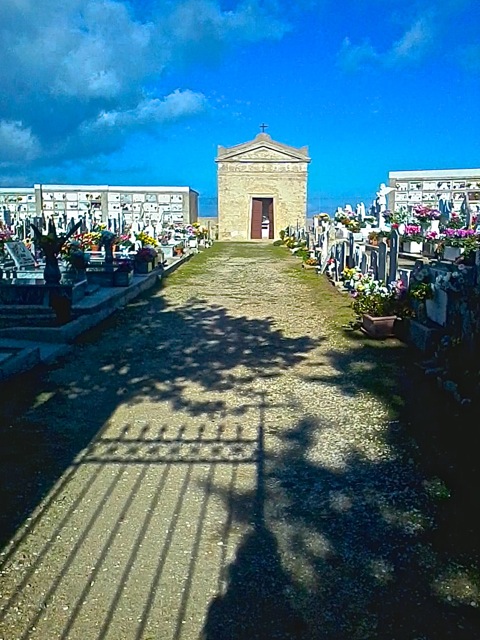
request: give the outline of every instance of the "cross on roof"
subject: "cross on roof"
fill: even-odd
[[[262,133],[264,133],[266,128],[268,128],[268,125],[264,123],[263,122],[260,126],[261,130],[262,128]]]

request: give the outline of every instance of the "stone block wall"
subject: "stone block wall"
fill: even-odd
[[[267,164],[250,166],[248,164],[236,166],[232,163],[219,163],[218,178],[219,240],[244,241],[250,239],[252,198],[274,198],[274,238],[278,240],[280,230],[290,226],[305,227],[307,200],[307,163],[284,163],[272,165]]]

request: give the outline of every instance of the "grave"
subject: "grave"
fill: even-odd
[[[26,270],[33,270],[38,267],[32,254],[28,249],[23,242],[15,241],[9,241],[4,245],[7,252],[13,261],[17,269]]]

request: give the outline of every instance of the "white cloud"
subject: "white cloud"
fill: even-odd
[[[170,122],[174,121],[200,113],[206,108],[207,101],[204,95],[190,90],[182,91],[178,89],[161,99],[153,98],[142,100],[135,108],[121,111],[116,110],[108,111],[102,111],[95,120],[84,125],[85,132],[100,130],[106,130],[111,128],[130,129],[152,124]]]
[[[346,71],[354,71],[369,64],[376,63],[378,62],[379,56],[372,45],[368,42],[365,42],[360,45],[353,45],[349,38],[345,38],[342,44],[342,47],[339,54],[339,62],[341,67]]]
[[[2,120],[0,123],[0,166],[7,166],[11,164],[28,162],[38,157],[40,150],[40,144],[38,138],[34,135],[29,127],[25,127],[21,121],[10,121]]]
[[[400,63],[411,61],[416,61],[423,57],[428,51],[433,43],[437,32],[437,27],[433,14],[428,14],[420,17],[411,25],[400,39],[394,43],[391,49],[386,56],[387,62],[394,65]]]
[[[20,144],[31,149],[26,157],[39,163],[78,157],[102,152],[102,135],[86,143],[85,132],[94,123],[113,121],[119,122],[119,131],[110,137],[110,145],[121,145],[124,135],[143,126],[164,126],[168,123],[197,113],[206,107],[206,98],[202,94],[186,90],[145,98],[168,71],[170,75],[181,65],[193,64],[220,56],[226,49],[247,42],[281,37],[288,28],[277,1],[251,0],[233,0],[228,11],[222,8],[221,0],[151,0],[146,4],[115,0],[0,0],[0,83],[2,87],[1,116],[9,124],[13,140],[8,146],[10,159],[15,157],[13,150]]]
[[[348,71],[352,71],[373,64],[386,67],[392,67],[416,63],[425,58],[439,41],[440,26],[441,20],[435,10],[425,10],[421,15],[417,15],[408,25],[401,37],[384,50],[379,50],[367,41],[359,45],[352,44],[349,38],[345,38],[338,56],[338,60],[341,67]]]

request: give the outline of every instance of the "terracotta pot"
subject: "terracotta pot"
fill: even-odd
[[[395,321],[397,320],[396,316],[373,317],[365,313],[362,318],[362,328],[370,337],[377,338],[382,338],[393,337],[395,334],[394,329]]]

